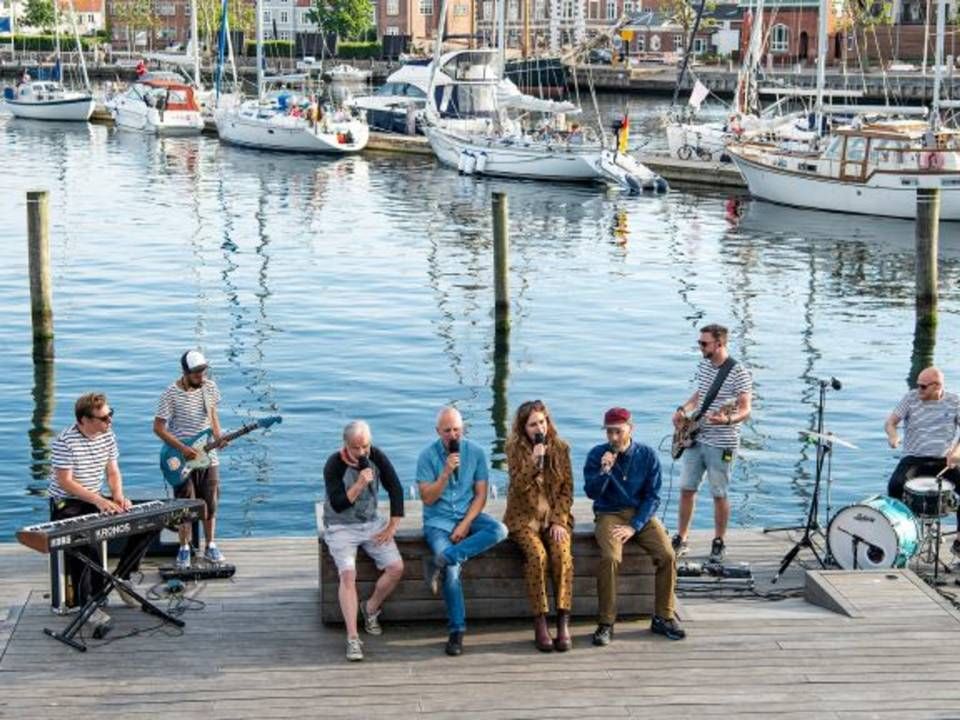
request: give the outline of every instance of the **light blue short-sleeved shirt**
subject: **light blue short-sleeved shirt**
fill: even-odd
[[[433,505],[423,505],[423,523],[425,527],[435,527],[450,532],[465,516],[474,498],[474,485],[479,482],[488,482],[489,471],[484,451],[479,445],[462,437],[460,441],[460,464],[458,470],[449,480],[443,493]],[[415,478],[418,483],[433,482],[438,478],[446,462],[448,453],[439,437],[419,454]]]

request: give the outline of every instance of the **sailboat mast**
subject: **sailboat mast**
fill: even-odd
[[[932,130],[938,130],[940,125],[940,97],[944,57],[945,21],[945,0],[937,0],[937,23],[934,80],[933,87],[933,96],[931,105],[930,126]]]
[[[446,27],[446,20],[448,9],[448,0],[442,0],[436,35],[436,41],[434,51],[434,57],[431,66],[430,78],[428,83],[427,102],[426,108],[428,112],[428,117],[432,111],[439,117],[439,109],[436,104],[435,99],[435,86],[436,76],[440,68],[440,60],[442,53],[444,28]]]
[[[10,40],[11,52],[11,58],[12,64],[16,64],[15,46],[16,26],[16,4],[15,0],[11,0],[11,11],[10,24],[11,36]]]
[[[91,88],[79,32],[73,0],[69,0],[70,17],[76,43],[81,71],[85,90],[90,92]]]
[[[56,79],[62,83],[63,74],[61,56],[60,31],[60,25],[59,4],[60,0],[53,0],[55,35],[55,55],[59,77]]]
[[[261,0],[257,0],[256,5],[256,12],[257,14],[255,28],[256,50],[257,78],[257,94],[258,100],[262,98],[264,81],[263,64],[263,52],[262,48],[263,38],[263,13]]]
[[[197,9],[197,0],[191,0],[190,6],[191,10],[191,17],[190,38],[193,48],[194,83],[197,88],[201,88],[199,41]]]
[[[506,0],[497,0],[497,25],[498,55],[499,71],[502,75],[505,65],[505,51],[506,47],[505,36]]]
[[[829,6],[829,0],[820,0],[818,15],[818,40],[817,73],[816,116],[816,132],[818,137],[822,134],[823,122],[823,102],[825,82],[827,43],[827,33]]]

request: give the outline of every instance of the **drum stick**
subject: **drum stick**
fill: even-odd
[[[950,466],[946,466],[934,477],[938,479],[941,478],[949,469],[950,471]]]

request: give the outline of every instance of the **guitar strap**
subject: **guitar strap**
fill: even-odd
[[[729,356],[718,369],[718,372],[712,384],[708,390],[704,398],[700,407],[693,418],[699,420],[714,401],[719,391],[730,372],[736,363],[734,358]]]

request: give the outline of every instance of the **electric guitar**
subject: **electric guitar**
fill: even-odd
[[[671,452],[673,459],[679,459],[685,450],[693,445],[699,432],[708,424],[705,413],[697,419],[691,415],[685,415],[679,427],[675,428],[672,439]],[[717,411],[730,419],[737,405],[737,399],[731,399],[723,404]]]
[[[197,452],[197,457],[192,460],[185,460],[182,452],[177,448],[165,443],[160,451],[160,467],[166,483],[177,489],[185,481],[188,474],[193,470],[206,468],[210,466],[211,461],[208,453],[224,444],[258,429],[265,429],[282,421],[282,416],[270,416],[245,425],[222,436],[219,441],[214,440],[212,430],[208,428],[185,440],[183,443]]]

